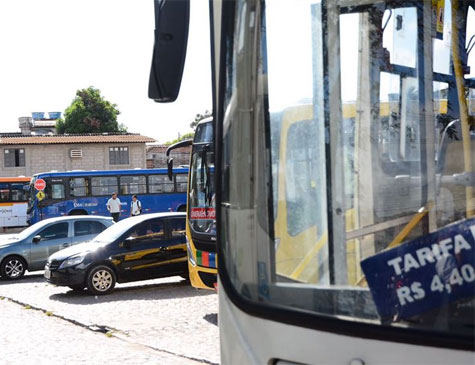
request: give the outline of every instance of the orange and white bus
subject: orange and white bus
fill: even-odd
[[[16,227],[27,226],[27,197],[25,187],[29,187],[30,177],[4,177],[0,179],[0,228]]]

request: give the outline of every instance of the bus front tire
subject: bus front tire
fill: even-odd
[[[26,263],[24,259],[20,257],[16,256],[10,256],[3,260],[0,266],[0,274],[3,280],[15,280],[19,279],[24,276],[26,269]]]

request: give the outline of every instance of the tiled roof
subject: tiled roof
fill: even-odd
[[[137,134],[110,134],[88,134],[56,135],[40,135],[26,136],[22,135],[2,134],[0,136],[0,145],[20,145],[43,144],[73,144],[96,143],[148,143],[155,142],[155,139]]]

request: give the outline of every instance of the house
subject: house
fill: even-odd
[[[146,158],[145,149],[146,143],[156,142],[153,138],[131,133],[118,133],[59,135],[50,130],[47,134],[38,134],[39,124],[35,133],[34,129],[35,123],[22,117],[20,121],[21,133],[0,133],[0,177],[21,176],[31,176],[36,173],[49,171],[130,169],[146,167]],[[43,130],[48,127],[42,126]]]
[[[146,162],[147,168],[167,168],[167,162],[166,151],[168,147],[167,145],[148,145],[146,148]],[[172,151],[170,155],[173,159],[173,163],[175,167],[182,165],[189,166],[191,150],[191,146],[184,147],[178,148]]]
[[[48,118],[45,117],[45,113],[41,112],[34,112],[31,117],[19,117],[19,124],[21,131],[21,135],[37,135],[52,134],[56,134],[56,122],[61,116],[61,112],[48,112]]]

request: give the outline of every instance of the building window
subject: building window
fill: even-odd
[[[7,167],[24,167],[25,165],[25,150],[23,149],[5,149],[4,152],[4,166]]]
[[[129,152],[128,147],[110,147],[109,150],[109,160],[111,165],[116,165],[129,164]]]

